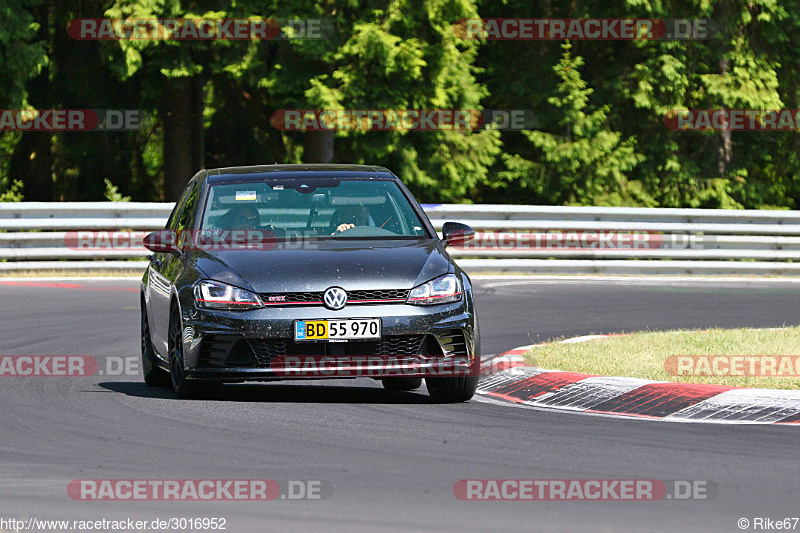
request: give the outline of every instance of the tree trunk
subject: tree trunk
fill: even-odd
[[[727,175],[732,158],[732,138],[730,129],[725,129],[720,132],[720,144],[718,148],[718,172],[721,178]],[[736,31],[741,35],[741,27],[735,27],[736,22],[732,18],[732,9],[729,0],[723,0],[714,5],[714,19],[725,29],[722,31]],[[729,75],[729,63],[725,56],[727,49],[726,40],[720,39],[717,42],[717,53],[720,58],[718,65],[720,74],[723,78]]]
[[[192,154],[193,174],[205,167],[205,133],[203,125],[204,97],[204,81],[200,78],[195,76],[192,80],[191,90],[192,92],[192,145],[193,147]]]
[[[334,131],[313,131],[304,133],[304,143],[303,162],[308,163],[328,163],[332,161],[334,156]]]
[[[190,178],[204,166],[202,114],[203,108],[203,82],[198,78],[182,77],[167,80],[163,88],[161,112],[164,128],[164,145],[165,199],[169,201],[177,201]]]
[[[721,177],[725,177],[732,159],[732,137],[730,128],[726,128],[720,132],[721,140],[718,152],[718,172]],[[724,59],[719,62],[720,73],[725,77],[728,73],[728,61]]]

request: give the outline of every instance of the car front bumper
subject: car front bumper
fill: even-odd
[[[182,302],[184,356],[185,368],[189,379],[228,381],[258,381],[288,379],[321,379],[363,377],[437,377],[478,375],[480,359],[471,291],[467,291],[460,302],[435,306],[417,306],[405,304],[353,305],[337,312],[319,306],[277,307],[234,312],[208,310],[195,307],[193,300]],[[382,325],[382,340],[347,342],[294,342],[294,325],[297,320],[345,319],[346,318],[380,318]]]

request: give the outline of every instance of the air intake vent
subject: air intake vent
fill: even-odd
[[[442,349],[445,355],[467,355],[467,345],[465,336],[462,330],[451,330],[446,332],[437,333],[437,338]]]

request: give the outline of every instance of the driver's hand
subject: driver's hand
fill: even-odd
[[[347,223],[343,223],[338,226],[335,231],[332,235],[336,234],[337,233],[343,232],[356,226],[354,225],[356,224]]]

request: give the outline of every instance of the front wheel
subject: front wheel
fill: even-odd
[[[145,383],[151,387],[164,387],[169,385],[169,378],[166,372],[158,366],[155,353],[150,334],[147,313],[144,301],[142,301],[141,308],[141,348],[142,366]]]
[[[183,331],[179,309],[177,305],[172,308],[169,327],[168,346],[171,384],[174,391],[180,398],[196,398],[205,394],[221,389],[221,383],[213,382],[200,382],[187,379],[184,362],[182,331]]]
[[[454,403],[467,401],[473,397],[477,389],[478,383],[478,376],[464,376],[462,377],[446,377],[426,378],[426,384],[431,398],[437,403]]]

